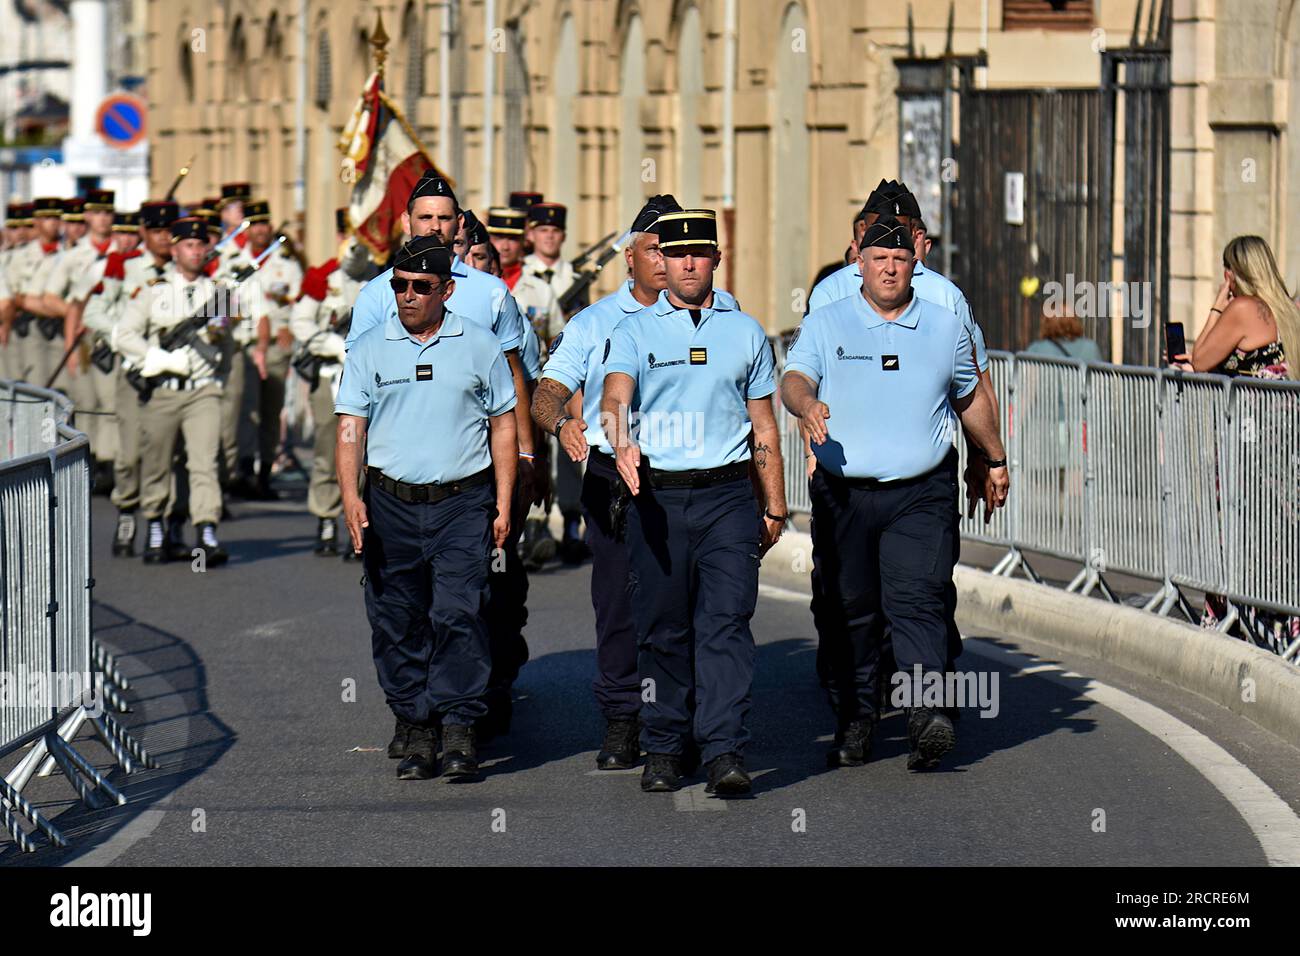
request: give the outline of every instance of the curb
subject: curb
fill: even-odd
[[[964,631],[1028,639],[1107,662],[1128,671],[1159,680],[1200,695],[1292,743],[1300,738],[1300,670],[1249,644],[1135,608],[1071,594],[1052,587],[995,575],[959,564],[954,576],[958,594],[958,622]],[[761,577],[768,583],[809,593],[812,548],[809,534],[789,531],[765,558]],[[1245,700],[1248,682],[1253,681],[1253,700]]]

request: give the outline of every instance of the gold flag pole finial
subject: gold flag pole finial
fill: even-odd
[[[390,38],[384,29],[382,18],[382,11],[377,11],[377,22],[369,41],[373,49],[373,55],[376,70],[382,77],[385,69],[385,62],[388,56],[387,47]]]

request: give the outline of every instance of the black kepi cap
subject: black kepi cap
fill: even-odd
[[[508,205],[512,208],[524,210],[528,210],[531,206],[543,202],[543,194],[539,192],[527,191],[515,191],[510,194]]]
[[[655,224],[655,230],[659,236],[661,249],[697,245],[709,245],[717,248],[717,227],[715,211],[707,209],[690,209],[677,212],[665,213],[659,217]]]
[[[189,239],[197,239],[204,242],[208,241],[208,233],[207,224],[201,219],[194,216],[176,220],[171,225],[171,233],[173,242]]]
[[[536,202],[527,209],[527,221],[529,225],[549,225],[565,230],[567,210],[563,204],[555,203]]]
[[[137,232],[141,221],[140,214],[138,211],[119,211],[115,213],[112,231],[120,233],[133,233]]]
[[[141,224],[147,229],[170,227],[172,223],[179,218],[179,208],[176,202],[168,200],[146,202],[142,205],[140,211]]]

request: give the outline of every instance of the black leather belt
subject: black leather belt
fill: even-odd
[[[473,487],[487,483],[492,480],[493,472],[491,466],[468,477],[448,483],[413,484],[394,479],[384,474],[378,468],[368,467],[367,472],[369,481],[379,488],[406,503],[435,503]]]
[[[935,475],[956,468],[957,454],[955,449],[948,453],[940,464],[922,474],[902,479],[884,480],[866,477],[849,477],[836,475],[818,464],[818,470],[825,478],[828,483],[863,489],[887,489],[904,487],[922,482]]]
[[[715,468],[683,471],[667,471],[650,468],[649,473],[651,486],[655,488],[703,488],[749,476],[749,462],[746,460]]]

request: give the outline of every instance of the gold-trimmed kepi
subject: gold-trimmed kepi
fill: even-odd
[[[659,217],[654,224],[659,237],[660,249],[687,246],[706,246],[718,247],[716,213],[708,209],[690,209],[679,212],[667,213]]]
[[[524,210],[528,210],[531,206],[543,202],[543,194],[539,192],[529,191],[515,191],[510,194],[508,205],[512,208]]]
[[[245,219],[251,224],[270,221],[269,203],[265,200],[261,199],[256,200],[248,199],[244,201],[244,209]]]
[[[115,205],[115,194],[113,190],[101,189],[89,189],[84,204],[85,211],[114,211]]]
[[[63,212],[63,201],[55,197],[38,197],[33,200],[33,218],[56,218],[61,216]]]
[[[488,214],[487,230],[489,234],[522,237],[525,233],[527,215],[523,210],[509,207],[491,207]]]
[[[221,184],[221,195],[218,208],[224,207],[228,203],[232,201],[247,202],[252,197],[251,185],[247,182]]]
[[[529,225],[537,225],[542,226],[547,225],[554,226],[562,230],[566,228],[566,222],[567,208],[562,204],[556,203],[538,202],[529,207],[527,211],[527,221]]]
[[[132,234],[137,232],[140,225],[140,215],[138,211],[120,211],[115,214],[112,231],[116,233]]]
[[[64,222],[80,223],[84,221],[85,198],[77,196],[63,200],[61,204],[62,208],[61,217]]]

